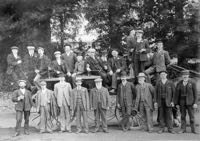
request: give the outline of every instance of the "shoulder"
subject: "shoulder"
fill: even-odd
[[[190,78],[188,82],[192,84],[193,85],[197,84],[196,83],[194,79]]]
[[[19,91],[19,89],[18,89],[13,92],[14,93],[18,93]]]

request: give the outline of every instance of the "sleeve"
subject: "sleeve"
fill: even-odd
[[[117,89],[116,101],[116,105],[120,104],[120,94],[121,88],[120,90],[121,85],[119,85]]]
[[[175,105],[178,105],[179,104],[179,100],[180,90],[180,81],[175,88],[174,102]]]
[[[155,89],[154,102],[158,103],[158,99],[159,87],[159,83],[156,83]]]
[[[150,51],[149,43],[148,40],[145,40],[145,45],[146,53],[149,53]]]
[[[136,92],[135,87],[132,83],[131,86],[131,87],[133,98],[134,101],[136,98]]]
[[[173,82],[171,82],[172,92],[172,97],[171,102],[175,103],[175,97],[174,99],[175,95],[175,86]]]
[[[194,99],[194,104],[197,104],[198,100],[197,91],[197,87],[195,82],[192,82],[192,87]]]
[[[126,69],[126,63],[125,59],[121,58],[120,57],[121,62],[121,66],[120,70],[123,71]]]
[[[30,90],[29,92],[28,90],[28,94],[31,107],[34,105],[33,100],[31,94]]]
[[[15,91],[13,92],[12,101],[14,102],[18,102],[18,95],[17,91]]]
[[[139,104],[139,93],[137,91],[137,87],[135,91],[136,91],[136,99],[134,108],[137,110],[138,110]]]
[[[166,65],[170,64],[171,60],[168,52],[166,50],[165,55],[165,63]]]
[[[85,110],[89,110],[89,98],[88,91],[89,90],[85,89],[86,101],[86,105],[87,103],[86,107],[87,109]]]
[[[155,101],[155,89],[150,83],[149,86],[152,97],[154,103]]]
[[[107,98],[106,99],[107,107],[111,107],[111,101],[110,96],[107,88],[106,90],[106,96]]]
[[[76,61],[74,71],[72,72],[77,73],[77,67],[78,69],[77,65],[78,65]]]
[[[17,62],[13,60],[12,56],[10,55],[9,54],[7,58],[7,62],[9,65],[16,66],[17,64]]]
[[[90,98],[89,96],[90,102],[90,108],[94,108],[93,105],[93,88],[90,92]]]

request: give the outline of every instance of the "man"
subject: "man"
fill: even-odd
[[[15,82],[16,82],[21,79],[25,79],[25,77],[22,70],[22,60],[20,56],[18,54],[18,50],[19,48],[15,46],[11,47],[11,49],[12,53],[7,56],[7,63],[8,65],[7,70],[7,74],[11,75],[14,81]]]
[[[81,86],[82,82],[82,79],[77,77],[76,80],[76,89],[75,87],[72,91],[72,110],[74,114],[72,115],[76,116],[76,120],[77,132],[75,133],[80,133],[82,129],[81,124],[81,116],[83,119],[83,123],[82,123],[85,133],[87,134],[89,133],[88,120],[88,115],[87,113],[89,109],[89,101],[88,90],[85,88]]]
[[[68,65],[67,67],[65,62],[64,64],[64,62],[61,58],[61,52],[59,51],[58,51],[54,52],[54,53],[56,60],[52,61],[52,69],[54,73],[54,77],[59,77],[60,74],[67,74],[68,70],[69,72]]]
[[[107,74],[105,73],[100,65],[99,61],[95,56],[95,54],[96,50],[92,48],[91,47],[88,51],[88,56],[85,61],[85,63],[86,67],[85,67],[87,72],[92,74],[95,75],[100,75],[102,77],[104,86],[108,87],[109,81],[107,78]]]
[[[172,111],[172,107],[174,107],[174,100],[175,90],[175,86],[172,81],[168,80],[167,77],[167,71],[161,71],[160,74],[160,79],[156,85],[155,101],[154,106],[154,107],[159,109],[158,112],[159,117],[160,130],[157,132],[160,133],[160,134],[164,132],[165,125],[166,126],[167,126],[169,134],[170,133],[175,134],[175,131],[173,131],[173,126]]]
[[[25,55],[23,59],[23,68],[28,78],[28,80],[31,84],[32,86],[34,85],[33,80],[35,76],[35,72],[37,61],[38,57],[37,59],[37,54],[35,52],[35,47],[33,46],[27,46],[28,52],[28,54],[25,54]]]
[[[109,61],[110,72],[109,73],[112,77],[112,82],[111,86],[112,88],[111,92],[114,93],[117,87],[117,77],[119,77],[120,76],[122,71],[125,71],[126,67],[126,63],[124,59],[118,56],[118,52],[117,50],[113,50],[112,52],[112,56],[113,56]]]
[[[188,70],[184,70],[181,72],[182,76],[182,80],[178,83],[176,87],[175,104],[180,106],[181,118],[181,131],[180,129],[179,133],[185,133],[186,131],[186,111],[188,111],[189,116],[190,120],[190,124],[192,133],[196,134],[198,133],[195,128],[195,122],[194,113],[194,109],[196,109],[198,108],[197,101],[198,99],[197,94],[197,90],[196,85],[189,77],[189,72]]]
[[[59,132],[65,132],[66,130],[71,133],[70,116],[71,97],[71,94],[72,90],[71,85],[67,82],[65,82],[65,77],[62,73],[59,78],[60,80],[60,82],[56,83],[54,87],[54,92],[57,99],[57,103],[59,108],[60,114],[61,131]]]
[[[108,133],[107,124],[106,113],[110,106],[110,101],[108,89],[102,86],[102,79],[100,78],[96,78],[95,81],[96,88],[93,88],[90,93],[90,102],[91,110],[94,110],[95,119],[96,123],[96,127],[95,128],[94,133],[98,132],[100,127],[100,117],[102,121],[102,127],[104,132],[107,133]]]
[[[155,91],[153,86],[149,83],[146,83],[145,81],[146,77],[144,73],[139,73],[138,78],[138,84],[136,86],[136,96],[135,109],[138,110],[138,108],[140,112],[143,117],[144,121],[143,126],[144,130],[148,131],[150,133],[154,132],[153,131],[152,117],[153,105],[153,99]]]
[[[46,88],[46,84],[47,85],[45,81],[41,81],[40,84],[41,89],[36,93],[37,99],[37,107],[36,109],[37,111],[40,115],[40,133],[46,133],[44,132],[52,133],[52,129],[51,116],[51,102],[53,98],[53,91],[50,90]]]
[[[131,115],[131,111],[133,107],[135,100],[136,97],[135,92],[135,87],[132,83],[127,81],[127,77],[126,73],[122,73],[121,80],[122,81],[118,88],[117,93],[116,99],[117,107],[121,107],[122,109],[122,118],[127,117],[125,116],[129,116]],[[130,129],[130,125],[124,125],[127,126],[123,128],[123,131],[126,131]]]
[[[18,82],[20,89],[14,91],[12,98],[12,101],[16,103],[15,105],[16,115],[16,126],[15,130],[16,130],[15,136],[19,136],[20,135],[20,131],[22,119],[23,113],[24,115],[24,121],[25,119],[24,126],[24,133],[28,135],[29,133],[29,123],[30,111],[33,104],[30,91],[29,92],[26,88],[25,90],[26,82],[25,80],[19,80]]]
[[[75,68],[73,72],[72,77],[75,77],[77,75],[83,75],[85,71],[85,63],[83,59],[83,57],[81,53],[78,53],[77,58],[77,62],[75,64]]]
[[[36,75],[34,79],[34,81],[35,85],[39,88],[37,89],[40,89],[40,85],[39,82],[40,78],[43,78],[48,77],[49,66],[51,61],[50,60],[45,54],[44,56],[44,48],[40,47],[38,49],[38,56],[37,63],[35,71]]]
[[[170,57],[168,51],[163,50],[163,42],[161,41],[160,40],[157,44],[157,51],[154,53],[152,61],[153,63],[153,65],[145,71],[148,75],[152,74],[156,74],[156,78],[157,82],[159,78],[159,73],[164,70],[164,71],[166,70],[166,66],[170,64],[171,64]]]
[[[144,72],[145,68],[145,62],[147,62],[149,58],[147,54],[148,53],[150,52],[149,44],[147,40],[143,39],[143,31],[141,30],[137,30],[136,32],[136,36],[135,43],[133,45],[134,49],[133,54],[133,58],[134,66],[135,76],[137,76],[139,72]]]

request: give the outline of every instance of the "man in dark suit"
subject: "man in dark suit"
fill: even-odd
[[[174,100],[175,90],[175,86],[172,81],[168,80],[167,77],[167,73],[166,71],[162,71],[161,70],[160,75],[161,80],[159,81],[158,82],[156,86],[155,101],[154,106],[156,107],[154,108],[159,108],[158,113],[159,117],[160,131],[159,129],[158,133],[163,133],[164,131],[164,127],[167,126],[168,128],[168,132],[172,133],[173,135],[175,132],[173,130],[172,110],[172,107],[174,107]]]
[[[197,109],[198,107],[197,102],[198,98],[197,95],[197,91],[196,84],[190,79],[189,78],[189,72],[188,70],[184,70],[181,72],[182,76],[182,80],[178,83],[176,87],[175,104],[180,106],[181,118],[181,131],[180,129],[179,133],[185,133],[186,131],[186,111],[188,111],[189,116],[190,120],[190,124],[192,133],[198,133],[195,128],[195,124],[194,109]]]
[[[122,81],[118,88],[117,92],[116,101],[117,107],[122,108],[122,113],[123,119],[125,116],[129,116],[131,115],[131,111],[135,103],[134,104],[136,96],[135,91],[135,85],[134,87],[133,83],[126,81],[127,77],[126,73],[122,73],[121,79]],[[123,130],[124,131],[128,131],[126,130],[130,129],[130,125],[126,125],[125,129],[124,127]]]
[[[75,114],[76,118],[77,132],[75,133],[80,133],[81,131],[81,116],[83,119],[83,126],[86,134],[90,133],[89,132],[88,121],[88,115],[87,113],[89,109],[89,99],[88,90],[85,88],[81,86],[82,82],[82,79],[77,77],[76,80],[76,89],[75,87],[72,91],[72,95],[71,98],[72,98],[71,103],[72,101],[71,107],[72,105],[72,112],[74,116]]]
[[[100,117],[102,121],[102,127],[104,132],[107,133],[108,133],[107,124],[106,113],[110,106],[110,99],[108,89],[102,86],[102,80],[101,78],[97,78],[96,80],[95,78],[95,83],[96,87],[91,90],[90,95],[90,104],[91,110],[94,110],[95,119],[96,123],[96,127],[95,128],[94,133],[99,131],[100,125]]]
[[[14,81],[15,82],[16,82],[21,79],[25,79],[25,75],[23,74],[22,65],[22,60],[20,56],[18,54],[18,47],[14,46],[12,48],[11,46],[12,53],[7,56],[7,63],[8,65],[7,70],[7,74],[11,75]]]
[[[120,76],[122,71],[125,71],[126,67],[126,63],[124,59],[123,58],[118,56],[118,52],[117,50],[113,50],[112,52],[112,56],[114,56],[110,59],[109,60],[109,64],[108,62],[110,69],[109,67],[110,72],[109,73],[112,77],[112,82],[111,86],[112,88],[111,92],[114,93],[117,87],[117,77],[119,77]]]
[[[25,80],[19,80],[18,84],[19,84],[20,89],[16,90],[13,92],[12,101],[16,103],[15,107],[16,113],[16,126],[15,130],[16,130],[15,136],[19,136],[20,135],[20,131],[22,119],[22,115],[24,114],[24,120],[25,118],[24,127],[24,133],[28,135],[29,133],[29,120],[30,112],[32,105],[33,105],[30,91],[29,92],[26,88],[25,90],[26,82]]]
[[[23,59],[23,69],[26,74],[28,78],[28,81],[32,84],[30,85],[34,85],[33,82],[33,80],[36,74],[35,75],[35,71],[37,63],[38,55],[33,51],[35,51],[35,47],[33,46],[27,46],[28,52],[28,54],[25,54],[24,58]]]

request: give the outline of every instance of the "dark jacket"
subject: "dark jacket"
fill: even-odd
[[[102,102],[102,108],[104,109],[108,109],[106,108],[110,107],[110,98],[109,93],[107,88],[103,87],[100,89],[101,98],[102,98],[101,104]],[[97,109],[98,99],[98,92],[97,88],[93,88],[92,90],[91,88],[90,95],[90,107],[94,109]]]
[[[174,104],[175,87],[174,83],[172,81],[168,80],[167,80],[166,84],[165,84],[167,88],[166,91],[166,96],[165,100],[166,104],[167,107],[171,107],[170,105],[172,101]],[[160,79],[156,85],[156,86],[155,90],[156,88],[155,96],[155,102],[158,103],[158,107],[162,106],[161,105],[161,88],[162,82]]]
[[[195,82],[194,82],[191,80],[189,80],[186,86],[186,105],[190,105],[197,104],[198,97],[197,96],[197,88]],[[177,84],[176,89],[175,100],[175,104],[180,105],[182,105],[181,98],[181,94],[184,86],[183,85],[183,80],[182,80]]]
[[[92,71],[94,70],[97,71],[95,70],[101,71],[102,69],[102,67],[101,67],[98,59],[97,58],[93,59],[92,57],[88,56],[85,61],[85,65],[89,64],[90,67],[89,67]],[[85,66],[85,68],[86,68],[86,67]]]
[[[113,58],[113,57],[109,59],[108,63],[110,68],[110,70],[111,70],[115,73],[117,69],[121,69],[119,70],[124,71],[126,68],[126,64],[125,60],[121,57],[118,56],[117,58]]]
[[[66,74],[69,70],[68,66],[66,66],[66,62],[65,64],[63,60],[61,60],[61,64],[59,65],[57,61],[56,60],[52,61],[52,65],[51,65],[53,70],[57,76],[56,71],[58,71],[63,74]]]
[[[117,104],[121,104],[119,105],[121,106],[125,105],[123,104],[124,94],[125,93],[126,96],[127,106],[135,106],[133,105],[136,97],[135,88],[135,87],[131,82],[127,82],[125,86],[125,92],[124,92],[123,91],[123,84],[121,83],[118,88],[117,92],[116,101]]]
[[[42,58],[39,58],[39,55],[38,58],[36,67],[39,71],[40,75],[44,76],[44,75],[48,74],[48,67],[50,66],[51,60],[45,55],[44,54]]]
[[[66,67],[67,65],[69,70],[72,74],[75,68],[75,64],[77,61],[76,55],[72,52],[71,51],[69,55],[65,54],[67,53],[62,54],[61,58],[63,59],[65,64],[66,64]]]
[[[16,90],[13,92],[12,101],[17,103],[15,105],[15,110],[18,111],[30,111],[33,104],[31,94],[31,92],[27,90],[25,90],[24,98],[22,101],[22,98],[19,102],[18,100],[18,97],[22,95],[23,95],[23,94],[19,88],[18,90]]]
[[[36,65],[37,67],[37,62],[38,58],[36,53],[34,53],[32,57],[28,54],[25,55],[23,59],[23,68],[26,73],[36,72],[35,71],[36,67],[37,69]]]
[[[7,58],[7,65],[8,63],[7,72],[8,74],[12,74],[13,72],[22,70],[22,65],[17,63],[20,59],[21,61],[21,57],[19,55],[18,58],[15,58],[13,54],[12,53],[8,55]]]

